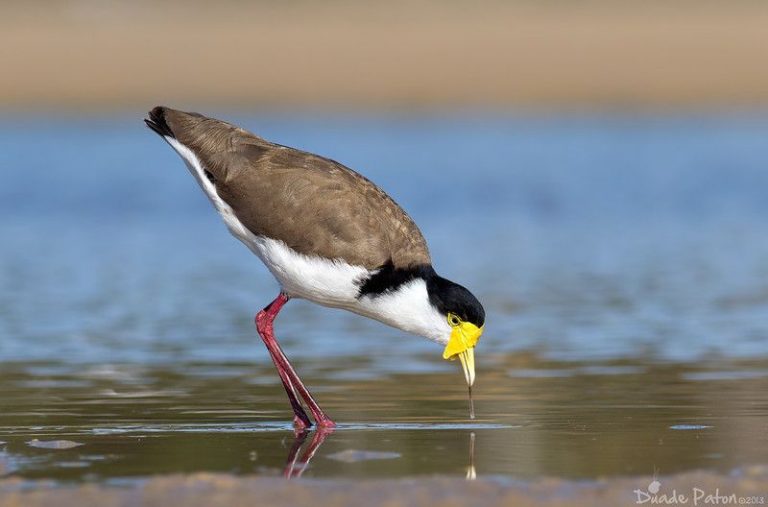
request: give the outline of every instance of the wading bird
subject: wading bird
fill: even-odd
[[[320,408],[291,365],[274,337],[273,322],[289,298],[303,298],[324,306],[348,310],[444,345],[444,359],[460,359],[470,392],[475,376],[474,348],[483,330],[485,315],[482,305],[469,290],[438,275],[433,268],[425,239],[408,214],[370,180],[333,160],[267,141],[243,129],[220,120],[163,107],[155,107],[144,122],[162,137],[181,157],[232,233],[260,258],[281,285],[277,298],[257,314],[255,323],[277,369],[294,413],[295,428],[308,429],[312,424],[298,397],[303,399],[320,428],[331,428],[336,425]]]

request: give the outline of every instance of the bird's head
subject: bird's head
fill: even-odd
[[[430,264],[408,268],[395,268],[391,262],[381,267],[375,274],[363,281],[360,287],[360,300],[365,303],[361,313],[413,334],[423,336],[446,345],[442,356],[448,360],[460,359],[469,388],[474,383],[475,375],[474,349],[482,333],[485,320],[485,311],[475,296],[464,287],[439,276]]]
[[[427,285],[430,302],[445,319],[448,325],[448,334],[445,338],[446,344],[443,354],[443,358],[449,360],[460,359],[468,385],[473,386],[475,376],[474,348],[483,332],[485,320],[485,312],[483,307],[474,295],[468,290],[462,286],[438,276],[433,276]]]

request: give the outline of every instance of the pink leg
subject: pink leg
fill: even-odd
[[[335,423],[323,412],[297,374],[280,347],[274,335],[273,324],[274,320],[281,309],[290,298],[281,292],[276,299],[256,315],[256,328],[267,348],[282,380],[295,414],[294,422],[298,429],[310,427],[311,423],[296,397],[296,390],[301,395],[312,413],[318,426],[325,428],[335,427]]]

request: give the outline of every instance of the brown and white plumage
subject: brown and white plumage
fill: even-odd
[[[214,180],[217,193],[232,209],[242,224],[255,234],[281,240],[289,247],[298,253],[342,260],[355,265],[375,270],[390,261],[397,269],[431,264],[425,239],[409,215],[385,193],[365,177],[335,161],[313,154],[273,143],[228,123],[198,115],[163,108],[152,110],[151,119],[162,117],[178,141],[194,152]]]
[[[446,345],[445,357],[461,357],[470,387],[474,379],[474,346],[482,332],[485,316],[482,306],[467,289],[435,274],[424,237],[408,214],[385,193],[363,176],[333,160],[270,142],[231,124],[197,114],[157,106],[149,114],[146,124],[166,140],[180,155],[233,234],[250,248],[267,266],[281,286],[281,295],[257,317],[257,326],[275,361],[297,417],[306,426],[306,416],[297,405],[293,389],[296,385],[318,421],[326,419],[274,342],[272,321],[283,304],[291,297],[303,298],[326,306],[346,309]]]

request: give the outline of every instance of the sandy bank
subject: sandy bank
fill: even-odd
[[[130,487],[110,487],[94,484],[60,488],[46,487],[46,483],[38,483],[35,489],[29,490],[16,480],[0,480],[0,507],[55,505],[59,507],[161,506],[180,505],[191,507],[282,505],[317,507],[365,506],[370,507],[483,505],[488,506],[617,506],[637,504],[638,497],[634,490],[639,489],[646,492],[654,477],[642,477],[601,480],[594,482],[577,482],[552,479],[524,482],[482,479],[474,481],[440,478],[352,482],[347,480],[333,481],[304,480],[289,481],[273,478],[202,474],[156,477]],[[700,494],[697,505],[714,505],[715,496],[745,498],[768,500],[768,467],[751,467],[734,474],[720,475],[707,472],[694,472],[658,478],[659,495],[677,493],[678,505],[694,505],[694,498]]]
[[[31,2],[5,3],[0,21],[0,107],[8,109],[141,108],[165,102],[182,107],[210,106],[376,108],[504,107],[721,106],[768,104],[768,66],[763,64],[768,46],[768,3],[742,0],[698,2],[433,2],[427,0],[384,4],[343,2],[215,2]]]

